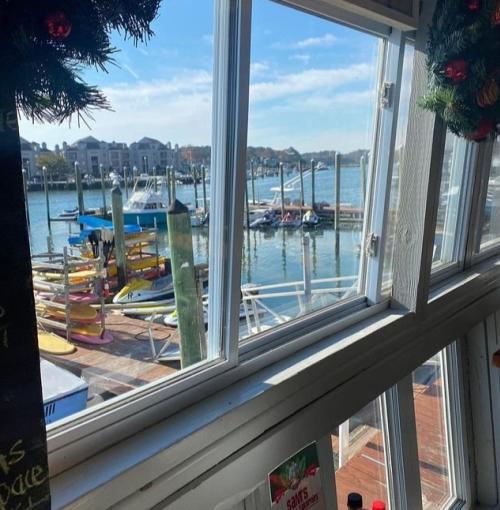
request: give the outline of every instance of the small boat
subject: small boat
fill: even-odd
[[[135,303],[146,301],[151,301],[169,299],[174,297],[174,290],[173,286],[172,275],[168,275],[154,280],[136,279],[131,281],[120,290],[113,298],[113,302],[118,304]]]
[[[321,171],[328,170],[328,166],[323,162],[321,161],[317,163],[316,169],[317,171]]]
[[[123,207],[124,219],[125,223],[137,223],[142,226],[154,226],[155,222],[158,226],[166,226],[167,210],[167,203],[164,197],[164,182],[162,179],[159,192],[158,190],[158,180],[154,178],[148,178],[144,189],[138,189],[138,186],[141,181],[137,180],[130,198]]]
[[[76,207],[72,209],[64,209],[58,216],[59,219],[64,219],[70,221],[74,221],[77,219],[79,212],[78,207]]]
[[[308,210],[304,215],[302,219],[302,223],[304,227],[310,228],[314,228],[319,225],[320,219],[318,216],[313,210]]]
[[[254,229],[257,228],[263,228],[275,226],[278,221],[277,213],[272,209],[267,209],[263,215],[258,217],[251,222],[249,226]]]
[[[278,227],[283,228],[297,228],[301,226],[301,219],[296,217],[296,216],[289,211],[285,215],[281,221],[279,222]]]

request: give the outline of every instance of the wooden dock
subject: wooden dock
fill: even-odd
[[[158,363],[153,361],[148,332],[148,322],[123,316],[119,314],[109,314],[106,319],[106,329],[112,334],[114,339],[112,343],[104,345],[92,345],[74,342],[78,350],[72,354],[63,356],[50,356],[43,353],[43,357],[78,376],[82,377],[89,382],[89,397],[91,406],[93,397],[98,401],[116,396],[172,374],[180,370],[180,363],[175,361]],[[151,324],[156,351],[160,349],[167,341],[178,344],[178,334],[176,329],[159,324]]]
[[[413,385],[414,393],[420,472],[423,497],[423,510],[432,510],[441,507],[450,496],[446,443],[441,389],[443,379],[438,379],[429,385]],[[340,469],[336,470],[336,485],[339,508],[345,508],[348,492],[358,492],[362,494],[365,508],[371,508],[372,501],[378,499],[387,502],[387,483],[385,471],[386,462],[381,429],[363,424],[349,445],[350,460]],[[332,445],[336,459],[338,457],[338,435],[332,435]]]

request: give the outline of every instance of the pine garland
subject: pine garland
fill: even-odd
[[[80,77],[83,66],[93,66],[106,72],[108,65],[114,63],[113,55],[117,50],[111,46],[109,34],[113,30],[117,30],[126,38],[132,38],[136,44],[147,40],[153,33],[150,27],[158,12],[160,0],[0,0],[0,102],[6,102],[14,94],[18,110],[33,120],[52,122],[61,122],[75,114],[84,121],[93,109],[110,108],[107,99],[97,87],[88,84]]]
[[[438,0],[430,31],[427,49],[428,92],[420,101],[421,106],[436,113],[443,118],[450,130],[457,135],[476,141],[482,141],[495,136],[500,130],[500,0]]]

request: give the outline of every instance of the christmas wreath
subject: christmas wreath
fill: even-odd
[[[427,64],[429,80],[427,93],[421,100],[421,106],[436,113],[444,119],[450,131],[460,136],[476,141],[482,141],[495,136],[500,130],[500,0],[438,0],[430,31],[427,49]]]
[[[111,45],[109,35],[112,30],[118,30],[126,37],[132,37],[136,42],[143,41],[153,34],[149,25],[157,15],[160,0],[0,0],[0,107],[10,104],[14,96],[17,110],[22,112],[29,118],[47,122],[61,121],[76,113],[79,118],[94,108],[109,108],[108,101],[99,89],[84,82],[80,75],[82,66],[93,66],[106,71],[106,64],[112,63],[115,50]]]

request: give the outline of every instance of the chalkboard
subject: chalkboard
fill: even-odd
[[[50,500],[45,427],[40,375],[39,353],[37,343],[29,243],[21,168],[20,143],[13,94],[10,99],[0,98],[0,319],[0,510],[50,510]]]

